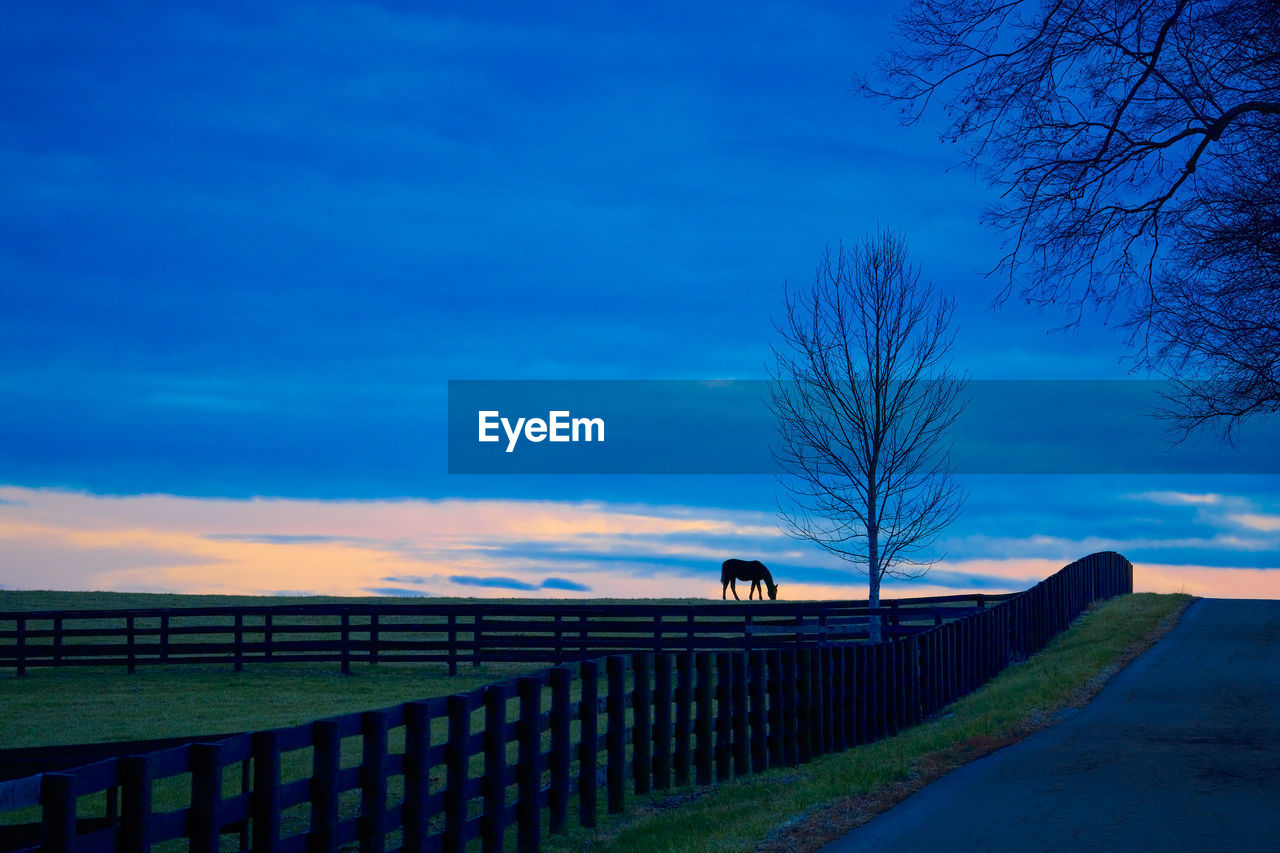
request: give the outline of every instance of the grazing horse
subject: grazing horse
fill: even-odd
[[[736,600],[740,600],[736,590],[736,580],[750,581],[749,601],[756,591],[760,591],[760,599],[764,599],[764,593],[761,589],[762,580],[768,590],[769,599],[776,600],[778,585],[774,583],[771,573],[764,564],[756,560],[748,561],[732,558],[723,562],[721,575],[722,589],[722,599],[726,599],[728,589],[732,588]]]

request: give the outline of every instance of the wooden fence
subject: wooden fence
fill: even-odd
[[[1122,556],[1108,551],[1074,562],[1035,587],[952,621],[876,644],[808,640],[777,648],[719,651],[637,652],[559,666],[461,694],[166,750],[0,783],[0,821],[29,814],[27,826],[10,830],[8,848],[27,851],[149,851],[154,845],[185,840],[189,850],[332,851],[352,845],[362,851],[436,851],[538,849],[544,832],[562,833],[572,821],[593,827],[600,811],[622,812],[629,797],[681,785],[708,783],[799,763],[884,737],[929,716],[979,686],[1010,663],[1038,651],[1094,601],[1132,591],[1132,567]],[[177,785],[181,805],[160,811],[161,793]]]
[[[130,672],[147,665],[226,664],[240,670],[247,664],[339,663],[345,673],[353,663],[443,663],[455,674],[460,663],[505,662],[561,663],[615,653],[685,651],[723,651],[783,648],[798,641],[866,638],[870,620],[882,621],[885,636],[904,636],[981,609],[1012,596],[970,594],[886,601],[876,610],[861,602],[735,602],[706,604],[574,603],[335,604],[147,609],[0,612],[0,666],[24,675],[30,667],[127,666]]]

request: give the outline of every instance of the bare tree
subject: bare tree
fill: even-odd
[[[1008,236],[1007,252],[997,268],[1007,276],[1004,292],[1033,304],[1067,306],[1077,323],[1086,308],[1117,311],[1130,332],[1135,365],[1180,377],[1179,426],[1214,425],[1227,435],[1250,414],[1280,411],[1280,294],[1280,196],[1275,189],[1280,148],[1280,1],[1267,0],[913,0],[899,20],[899,42],[882,57],[880,81],[863,87],[900,105],[905,121],[915,121],[933,99],[944,101],[949,124],[943,138],[966,144],[968,155],[1002,194],[986,219]]]
[[[777,422],[778,441],[774,453],[789,500],[780,509],[783,528],[791,536],[813,542],[829,552],[866,568],[871,606],[878,606],[882,578],[920,577],[934,562],[925,551],[958,513],[964,498],[951,474],[946,433],[962,412],[963,381],[951,375],[948,358],[955,336],[950,330],[955,301],[938,297],[911,264],[904,237],[884,231],[847,250],[825,251],[811,289],[787,292],[785,316],[778,329],[784,343],[776,348],[770,403]]]

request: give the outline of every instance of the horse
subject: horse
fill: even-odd
[[[770,600],[776,600],[778,585],[774,583],[771,573],[765,565],[757,560],[748,561],[732,558],[723,562],[721,575],[722,589],[722,600],[727,598],[727,592],[731,587],[737,600],[741,600],[736,591],[736,580],[750,581],[749,601],[756,591],[760,591],[760,599],[764,600],[764,593],[761,589],[761,581],[765,582]]]

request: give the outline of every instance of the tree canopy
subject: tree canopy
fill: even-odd
[[[1074,323],[1093,307],[1127,325],[1136,363],[1178,378],[1175,415],[1182,429],[1211,424],[1229,436],[1251,414],[1280,411],[1280,72],[1280,1],[1267,0],[913,0],[899,19],[899,39],[881,58],[878,79],[862,83],[869,92],[898,104],[906,121],[915,121],[937,100],[947,115],[946,140],[966,145],[966,154],[1002,194],[985,219],[1007,236],[1006,251],[996,269],[1004,276],[1003,293],[1040,306],[1066,306]]]

